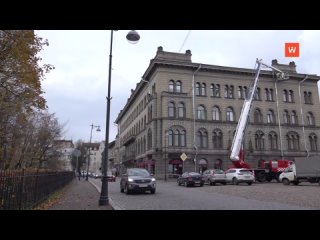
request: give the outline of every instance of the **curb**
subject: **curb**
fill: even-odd
[[[124,210],[126,209],[122,208],[119,206],[109,197],[109,203],[113,208],[115,210]],[[101,192],[101,190],[94,182],[90,181],[90,178],[89,181],[97,190],[100,194]]]

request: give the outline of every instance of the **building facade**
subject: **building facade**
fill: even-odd
[[[255,70],[240,68],[192,63],[190,49],[183,53],[164,52],[162,47],[159,47],[155,57],[151,61],[141,80],[131,94],[126,104],[119,114],[116,120],[118,127],[118,161],[125,167],[143,167],[154,173],[158,178],[165,178],[174,177],[184,171],[202,171],[208,168],[217,168],[226,169],[232,164],[229,158],[231,145],[241,111],[244,99],[247,95],[249,87],[255,75]],[[277,81],[275,74],[271,71],[264,70],[260,72],[259,83],[251,109],[244,141],[245,159],[252,167],[258,167],[262,160],[295,159],[293,157],[319,154],[319,145],[317,140],[320,133],[320,124],[319,97],[317,83],[320,77],[315,75],[297,74],[295,62],[291,62],[287,65],[279,63],[274,59],[271,65],[289,73],[289,79],[284,81]],[[182,162],[181,157],[184,152],[186,160]]]
[[[73,168],[71,163],[72,157],[73,152],[75,148],[73,143],[72,140],[55,140],[55,143],[57,147],[57,150],[60,154],[60,160],[62,164],[61,168],[66,171],[73,171]]]

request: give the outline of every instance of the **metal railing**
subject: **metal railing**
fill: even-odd
[[[66,171],[51,171],[43,170],[25,169],[20,170],[0,170],[0,210],[13,210],[32,209],[50,196],[50,194],[63,187],[67,184],[72,181],[75,176],[74,172]]]

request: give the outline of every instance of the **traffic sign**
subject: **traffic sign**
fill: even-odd
[[[187,158],[187,155],[184,153],[182,153],[180,157],[184,162]]]

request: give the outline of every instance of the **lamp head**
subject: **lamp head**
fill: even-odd
[[[100,126],[98,126],[96,131],[99,132],[101,131]]]
[[[127,35],[126,37],[129,42],[129,43],[134,44],[138,42],[140,38],[140,36],[135,30],[131,30]]]

